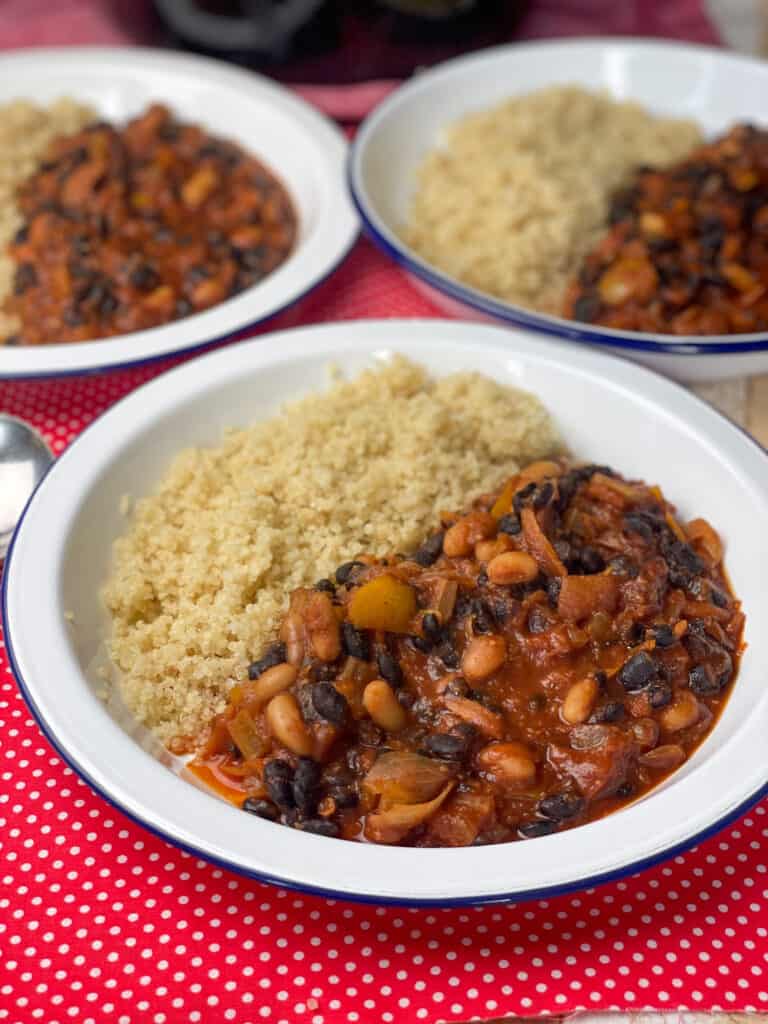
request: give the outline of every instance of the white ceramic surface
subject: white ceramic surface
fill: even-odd
[[[349,186],[368,233],[380,247],[404,267],[444,312],[527,327],[577,342],[601,346],[651,366],[668,375],[690,381],[739,376],[768,371],[768,334],[697,338],[619,331],[538,314],[496,299],[460,283],[423,261],[398,238],[397,229],[405,221],[418,167],[427,152],[441,143],[447,125],[469,112],[486,109],[508,97],[527,93],[553,84],[573,84],[592,89],[604,89],[617,98],[636,100],[657,114],[696,119],[708,136],[719,133],[738,120],[768,125],[763,97],[768,89],[768,63],[701,46],[608,38],[599,40],[529,43],[489,49],[447,62],[413,78],[390,95],[364,122],[354,140],[349,160]]]
[[[268,165],[288,188],[299,218],[299,240],[289,259],[259,284],[208,310],[170,324],[100,341],[31,347],[0,347],[0,377],[37,376],[92,371],[146,361],[196,348],[262,322],[306,295],[343,260],[358,233],[358,221],[344,188],[343,171],[347,145],[341,132],[326,118],[289,91],[256,74],[198,56],[136,48],[91,48],[25,50],[3,55],[0,64],[0,104],[22,98],[46,105],[64,94],[92,106],[106,119],[123,122],[155,101],[164,102],[182,119],[199,123],[214,134],[233,139]]]
[[[768,592],[763,583],[768,557],[768,456],[742,432],[684,389],[625,361],[521,332],[465,323],[393,320],[318,326],[274,335],[269,345],[254,341],[222,349],[164,374],[115,405],[80,436],[56,463],[28,507],[6,564],[4,609],[7,650],[26,697],[50,738],[75,769],[126,812],[175,843],[250,874],[295,886],[362,899],[444,903],[516,898],[590,884],[663,857],[722,824],[767,786],[765,738],[767,728]],[[419,361],[439,375],[470,368],[537,393],[546,404],[575,454],[660,484],[683,516],[704,515],[723,533],[732,582],[747,611],[747,648],[734,692],[712,734],[688,763],[651,796],[601,821],[563,833],[508,845],[462,849],[407,849],[354,844],[300,833],[247,815],[178,777],[179,764],[152,745],[118,705],[106,707],[97,695],[103,684],[95,671],[107,625],[98,594],[108,571],[111,543],[127,526],[119,511],[121,495],[141,496],[152,489],[176,452],[188,444],[216,444],[223,430],[271,415],[283,402],[324,386],[331,361],[350,375],[399,351]]]

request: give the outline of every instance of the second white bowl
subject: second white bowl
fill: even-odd
[[[349,163],[349,185],[369,237],[412,276],[414,283],[445,311],[454,315],[525,327],[577,343],[602,347],[682,380],[697,381],[768,372],[768,334],[715,337],[686,337],[615,330],[541,314],[510,304],[461,283],[424,261],[402,241],[397,230],[405,221],[418,167],[426,154],[440,144],[446,126],[469,112],[487,109],[510,97],[558,84],[605,90],[616,98],[635,100],[658,115],[693,118],[709,136],[720,133],[737,121],[766,122],[764,99],[768,85],[768,63],[705,47],[665,42],[642,42],[610,38],[598,40],[520,44],[494,48],[452,60],[413,78],[390,95],[364,122],[353,143]]]

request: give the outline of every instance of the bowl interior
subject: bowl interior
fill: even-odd
[[[393,322],[367,325],[364,338],[356,325],[316,327],[275,336],[268,347],[251,343],[206,357],[163,376],[125,400],[88,430],[57,464],[29,508],[12,553],[7,586],[8,640],[16,671],[50,733],[96,787],[167,836],[246,871],[328,891],[409,900],[484,899],[587,881],[665,850],[729,813],[766,781],[765,761],[755,753],[756,734],[768,721],[768,696],[761,668],[768,659],[768,635],[759,627],[768,611],[761,569],[768,561],[768,540],[762,527],[768,505],[766,455],[728,422],[675,386],[626,363],[556,345],[548,346],[492,328],[436,322]],[[324,386],[331,361],[351,375],[396,351],[402,351],[439,375],[472,368],[541,396],[571,449],[578,457],[610,463],[623,473],[658,483],[684,516],[704,515],[723,533],[733,586],[747,609],[746,649],[737,685],[715,730],[684,767],[645,800],[592,825],[513,847],[427,851],[368,847],[305,836],[257,820],[243,828],[241,813],[176,777],[182,768],[137,727],[118,700],[103,703],[106,620],[99,593],[109,569],[111,542],[127,528],[120,508],[123,495],[138,497],[152,491],[172,457],[184,446],[216,444],[225,429],[269,416],[286,400]],[[413,862],[425,863],[430,871],[413,872]],[[309,863],[307,841],[318,847]],[[45,646],[35,642],[41,633],[51,639]]]
[[[446,127],[467,113],[486,109],[508,98],[555,85],[577,85],[590,90],[604,89],[615,98],[635,100],[658,115],[691,118],[699,122],[706,135],[717,134],[737,120],[765,124],[767,119],[761,95],[768,81],[768,67],[756,62],[724,56],[706,48],[609,40],[598,43],[559,43],[503,48],[449,62],[395,94],[372,119],[359,151],[359,181],[373,212],[387,230],[394,233],[405,220],[417,169],[426,154],[442,142]]]
[[[612,346],[613,350],[684,380],[717,378],[765,371],[768,336],[764,334],[694,338],[618,330],[577,322],[523,308],[463,284],[420,258],[397,234],[406,221],[419,167],[426,154],[443,143],[447,126],[468,113],[487,109],[507,98],[554,85],[578,85],[591,90],[603,89],[618,99],[635,100],[658,115],[695,119],[709,137],[738,121],[766,124],[766,114],[760,98],[768,84],[768,64],[702,47],[658,42],[607,39],[598,41],[548,42],[501,47],[447,62],[402,86],[369,116],[353,144],[350,166],[351,189],[372,238],[414,274],[417,282],[443,310],[526,327],[588,343]],[[728,361],[738,351],[739,361]]]

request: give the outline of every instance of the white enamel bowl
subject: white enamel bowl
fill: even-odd
[[[135,48],[68,48],[4,53],[0,65],[0,105],[21,98],[45,105],[64,94],[93,107],[106,119],[122,123],[156,100],[165,103],[182,119],[201,124],[211,133],[235,140],[274,171],[292,197],[299,220],[298,242],[288,260],[258,284],[206,311],[166,325],[118,337],[79,343],[28,347],[0,346],[0,378],[58,375],[96,371],[130,365],[193,350],[257,325],[297,302],[323,280],[344,259],[358,233],[358,221],[344,187],[345,137],[329,120],[287,90],[256,74],[201,57]]]
[[[764,97],[768,88],[768,63],[701,46],[607,38],[593,41],[544,42],[493,48],[447,62],[406,82],[379,105],[364,122],[351,147],[348,183],[368,235],[412,276],[414,283],[448,314],[526,327],[578,343],[603,347],[682,380],[696,381],[759,373],[768,371],[768,334],[699,338],[618,331],[536,313],[496,299],[463,284],[425,262],[398,237],[398,226],[404,224],[418,166],[427,152],[441,143],[446,126],[468,112],[486,109],[508,97],[523,94],[555,84],[574,84],[591,89],[605,89],[616,98],[636,100],[657,114],[692,118],[700,123],[706,135],[717,135],[738,120],[767,124]]]
[[[32,500],[16,534],[5,573],[5,637],[14,673],[33,712],[50,739],[80,776],[129,815],[177,845],[249,875],[304,889],[357,899],[442,904],[522,898],[586,886],[657,861],[723,825],[764,791],[768,777],[764,738],[768,729],[768,642],[765,567],[768,563],[768,455],[732,424],[680,387],[629,363],[572,345],[542,344],[536,335],[467,323],[395,320],[318,326],[275,334],[268,345],[256,341],[218,350],[171,371],[135,391],[90,426],[58,460]],[[724,534],[732,581],[746,608],[748,645],[734,692],[712,734],[689,762],[653,795],[601,821],[563,833],[509,845],[480,848],[423,850],[363,845],[304,834],[245,814],[179,777],[182,765],[156,748],[120,707],[106,707],[96,695],[102,686],[96,671],[106,627],[99,592],[107,574],[112,540],[126,529],[118,507],[124,493],[139,496],[152,490],[171,459],[183,446],[216,444],[226,428],[270,416],[282,402],[324,387],[330,362],[352,375],[398,351],[418,360],[438,375],[472,368],[540,395],[575,453],[661,485],[683,516],[704,515]]]

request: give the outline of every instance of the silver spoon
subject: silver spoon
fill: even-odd
[[[53,460],[53,454],[44,439],[31,427],[23,421],[7,414],[0,414],[0,563],[5,557],[13,532],[29,498]]]

